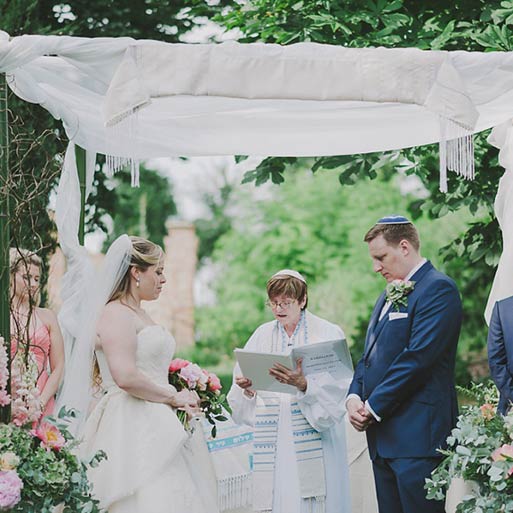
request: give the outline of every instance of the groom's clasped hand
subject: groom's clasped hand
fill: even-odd
[[[366,430],[374,421],[374,418],[370,412],[366,408],[364,403],[360,400],[356,398],[350,398],[347,403],[346,406],[349,417],[349,421],[356,430],[361,432]]]

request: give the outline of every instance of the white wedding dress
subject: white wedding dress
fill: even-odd
[[[213,513],[212,502],[205,495],[206,485],[196,486],[192,477],[194,470],[194,453],[184,445],[188,437],[176,415],[170,406],[136,398],[119,388],[112,378],[103,351],[96,351],[103,386],[106,391],[88,418],[83,439],[82,454],[89,457],[99,450],[105,451],[108,459],[101,462],[97,468],[91,470],[89,475],[94,487],[94,492],[103,507],[111,513]],[[161,326],[153,325],[142,328],[137,337],[136,366],[154,381],[160,384],[168,384],[168,366],[173,356],[176,344],[172,336]]]

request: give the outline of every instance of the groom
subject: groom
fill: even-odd
[[[455,424],[457,415],[457,400],[454,382],[455,357],[462,316],[461,300],[456,286],[452,280],[435,269],[431,263],[421,256],[419,236],[415,227],[406,217],[390,216],[381,219],[365,235],[374,270],[385,278],[387,287],[376,302],[367,331],[364,354],[357,366],[346,402],[350,422],[359,431],[366,431],[370,455],[372,460],[380,513],[444,513],[444,503],[425,499],[424,481],[442,460],[437,448],[445,447],[447,437]]]

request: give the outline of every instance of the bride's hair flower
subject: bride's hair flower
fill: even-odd
[[[9,510],[21,501],[21,491],[23,487],[23,483],[15,470],[10,470],[6,471],[0,471],[0,510]]]
[[[57,427],[53,425],[46,422],[42,422],[36,429],[32,431],[33,436],[41,440],[41,444],[44,448],[49,449],[59,450],[66,444],[65,439]]]

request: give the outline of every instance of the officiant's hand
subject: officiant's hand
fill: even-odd
[[[235,381],[235,382],[238,386],[244,390],[245,395],[249,396],[247,397],[252,397],[256,394],[255,390],[251,389],[252,385],[252,381],[248,378],[241,376],[236,376]]]
[[[306,392],[307,388],[307,381],[303,373],[302,368],[302,360],[301,358],[296,361],[296,369],[292,370],[287,367],[277,363],[269,370],[269,374],[281,383],[288,384],[296,387],[300,392]]]
[[[349,420],[352,425],[356,430],[361,432],[366,430],[369,426],[374,420],[372,415],[365,407],[364,403],[360,399],[352,398],[347,401],[346,407],[349,415]]]

